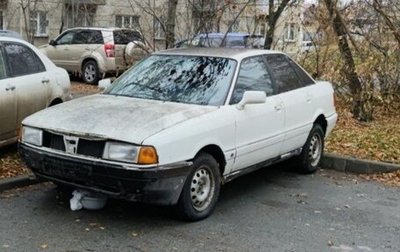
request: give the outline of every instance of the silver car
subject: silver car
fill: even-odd
[[[27,42],[19,39],[7,37],[0,37],[0,141],[0,146],[15,142],[17,138],[21,122],[25,117],[45,108],[66,101],[70,96],[70,82],[68,74],[65,70],[57,67],[45,56],[37,49]]]
[[[56,65],[65,69],[71,73],[77,73],[82,77],[83,81],[89,84],[95,84],[104,74],[111,73],[119,74],[131,66],[135,60],[136,52],[137,47],[145,49],[142,36],[139,32],[130,29],[114,28],[81,27],[66,30],[54,40],[51,40],[49,44],[41,47],[42,52],[48,56]]]

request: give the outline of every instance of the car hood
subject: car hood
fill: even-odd
[[[74,100],[46,109],[27,118],[23,121],[23,125],[40,128],[62,133],[88,137],[95,137],[118,140],[132,143],[141,144],[146,138],[172,126],[190,119],[218,109],[217,107],[175,103],[140,99],[119,96],[107,95],[94,95]]]

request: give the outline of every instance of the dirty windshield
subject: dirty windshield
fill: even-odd
[[[235,68],[236,62],[231,59],[212,57],[191,56],[169,55],[154,55],[144,60],[121,76],[105,94],[118,95],[139,98],[174,102],[204,105],[222,105],[226,98]]]

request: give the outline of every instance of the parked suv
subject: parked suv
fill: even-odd
[[[118,74],[130,67],[134,60],[135,55],[131,52],[136,46],[143,47],[143,39],[141,34],[137,31],[129,29],[115,28],[93,28],[84,27],[80,28],[75,28],[66,30],[54,40],[51,40],[49,44],[39,48],[58,66],[64,68],[71,73],[78,73],[86,83],[92,84],[97,83],[102,76],[108,73],[113,73]]]
[[[189,48],[157,52],[133,67],[116,80],[104,93],[86,97],[40,112],[24,120],[20,148],[21,156],[36,175],[64,185],[104,194],[112,197],[163,205],[175,205],[182,215],[189,220],[198,220],[209,216],[217,203],[221,185],[241,175],[289,158],[294,158],[299,170],[304,173],[316,172],[322,156],[325,138],[335,126],[337,115],[335,111],[332,85],[328,82],[316,82],[298,65],[284,54],[274,51],[246,49]]]

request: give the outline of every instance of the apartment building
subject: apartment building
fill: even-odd
[[[134,28],[141,31],[149,42],[159,49],[163,48],[165,41],[165,28],[167,24],[168,6],[168,0],[24,0],[0,0],[0,28],[17,31],[26,39],[37,45],[44,44],[58,36],[64,29],[81,26],[120,27]],[[245,32],[255,34],[264,34],[267,28],[266,21],[268,17],[268,0],[254,0],[249,2],[241,0],[178,0],[176,15],[175,35],[177,40],[188,38],[198,33],[211,32]],[[274,48],[294,53],[301,47],[305,31],[302,19],[303,19],[304,6],[298,0],[297,4],[289,6],[278,21],[274,36]]]

